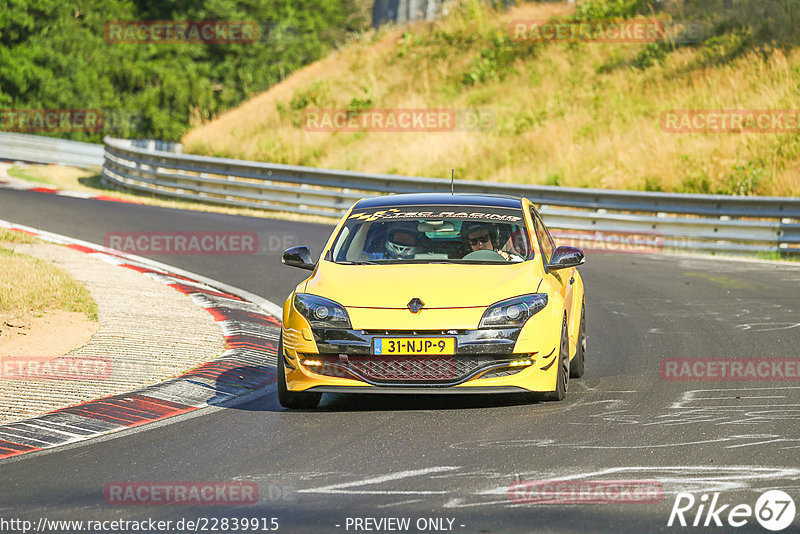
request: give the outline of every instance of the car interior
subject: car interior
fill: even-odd
[[[386,242],[399,225],[407,232],[416,232],[416,241],[413,260],[462,260],[473,251],[461,236],[462,220],[418,220],[413,222],[405,221],[387,221],[361,222],[344,227],[333,250],[333,257],[335,262],[355,262],[384,259],[386,248]],[[527,257],[529,247],[522,226],[505,223],[487,223],[492,242],[495,246],[523,257]],[[487,255],[476,259],[489,260],[494,256]],[[494,261],[508,261],[499,257]]]

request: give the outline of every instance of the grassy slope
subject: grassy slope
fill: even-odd
[[[375,172],[445,177],[454,166],[458,177],[466,179],[574,186],[733,194],[800,195],[800,134],[677,134],[660,131],[659,114],[668,109],[796,109],[800,100],[800,51],[790,46],[769,47],[747,27],[722,30],[699,46],[669,47],[635,44],[512,43],[507,38],[508,22],[517,19],[541,19],[570,13],[562,4],[528,4],[498,14],[473,4],[439,22],[365,35],[362,39],[299,72],[218,119],[188,133],[183,140],[186,152],[266,161]],[[309,133],[300,128],[303,109],[320,108],[452,107],[493,109],[497,122],[489,132],[419,133]],[[771,0],[788,5],[796,0]]]

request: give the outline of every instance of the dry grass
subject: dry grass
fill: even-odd
[[[98,174],[96,170],[82,168],[54,165],[17,165],[8,169],[8,174],[14,177],[44,184],[60,189],[67,189],[72,191],[89,192],[96,192],[93,188],[88,185],[88,181],[94,176]]]
[[[621,189],[795,196],[800,194],[800,134],[678,134],[661,131],[660,112],[671,109],[797,109],[800,98],[800,50],[789,48],[758,49],[728,58],[726,54],[736,43],[721,42],[671,50],[649,66],[636,68],[648,53],[660,54],[658,47],[639,44],[553,43],[535,46],[504,41],[511,19],[543,19],[570,12],[563,4],[527,4],[501,14],[471,4],[441,21],[367,34],[338,52],[293,74],[287,80],[219,118],[188,133],[182,141],[187,152],[281,163],[407,175],[448,177],[451,167],[463,179]],[[496,120],[490,131],[441,133],[309,132],[300,128],[303,108],[345,108],[368,107],[491,109]],[[481,77],[475,84],[463,82],[468,75]]]
[[[53,264],[22,254],[18,254],[2,245],[18,243],[36,243],[37,239],[20,232],[0,229],[0,319],[13,322],[29,317],[40,317],[51,311],[81,312],[93,321],[97,321],[98,308],[87,289],[66,272]]]

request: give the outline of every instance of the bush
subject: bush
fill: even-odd
[[[638,15],[650,13],[651,9],[658,7],[656,1],[652,0],[583,0],[576,6],[575,17],[578,20],[595,20],[617,18],[630,18]]]
[[[49,135],[96,142],[106,134],[129,137],[144,137],[178,140],[192,123],[207,121],[285,78],[293,71],[324,56],[352,33],[367,28],[369,3],[364,0],[318,0],[312,3],[298,3],[292,0],[222,0],[206,3],[183,2],[162,4],[124,0],[87,0],[77,3],[54,0],[5,0],[0,16],[0,107],[6,109],[79,108],[98,109],[111,118],[102,132],[42,133]],[[104,40],[104,28],[109,21],[172,20],[180,21],[221,20],[257,22],[261,30],[258,42],[233,44],[127,44],[109,43]]]

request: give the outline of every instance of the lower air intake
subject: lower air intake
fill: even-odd
[[[327,376],[354,378],[377,384],[418,384],[423,383],[444,385],[466,381],[482,370],[500,365],[506,367],[508,359],[499,361],[493,356],[458,357],[373,357],[351,356],[347,359],[327,356],[319,357],[315,355],[314,359],[322,364],[307,367],[314,372]]]

